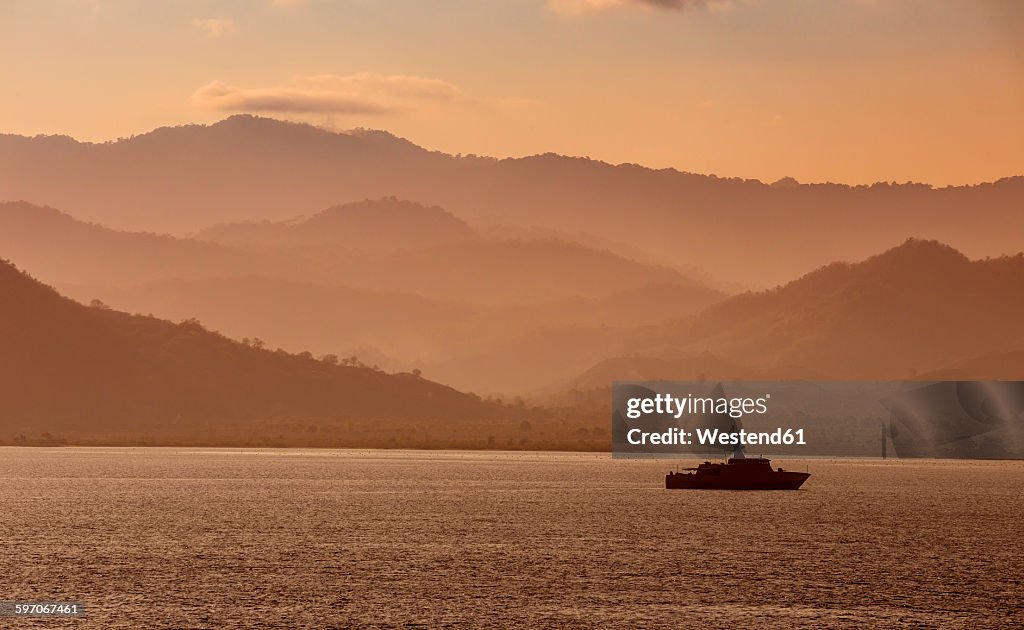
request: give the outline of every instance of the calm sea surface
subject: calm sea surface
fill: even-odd
[[[366,626],[679,627],[747,624],[757,627],[1020,627],[1024,619],[1024,462],[838,461],[776,462],[814,474],[800,492],[665,491],[662,479],[671,462],[612,461],[607,455],[391,451],[54,448],[0,448],[0,600],[69,600],[85,602],[89,614],[81,621],[0,619],[0,626],[149,627],[357,627]]]

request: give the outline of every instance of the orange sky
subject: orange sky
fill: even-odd
[[[234,112],[249,112],[343,128],[383,128],[432,149],[503,156],[549,151],[700,172],[774,180],[788,174],[804,181],[924,181],[937,184],[979,182],[1024,171],[1024,3],[1010,0],[461,0],[406,3],[315,0],[244,0],[153,2],[141,0],[0,0],[0,131],[25,134],[63,133],[90,140],[104,140],[146,131],[159,125],[214,121]]]

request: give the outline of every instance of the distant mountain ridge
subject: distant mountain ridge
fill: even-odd
[[[304,125],[248,116],[234,116],[214,125],[167,128],[111,143],[88,144],[61,137],[0,136],[0,199],[23,199],[60,207],[76,216],[120,228],[186,234],[214,224],[253,220],[280,221],[341,203],[392,196],[444,207],[470,223],[488,221],[572,232],[582,229],[627,251],[640,245],[654,257],[675,265],[701,268],[724,280],[754,286],[773,286],[835,259],[861,259],[911,235],[948,242],[975,258],[1017,251],[1024,228],[1024,176],[973,186],[937,188],[919,184],[856,186],[786,182],[778,187],[757,181],[652,169],[632,164],[613,165],[586,159],[547,154],[511,159],[453,156],[427,150],[384,132],[331,132]]]
[[[240,243],[229,245],[186,238],[116,230],[79,221],[60,211],[23,202],[0,203],[0,248],[15,262],[51,284],[120,287],[169,280],[185,280],[257,275],[370,290],[409,293],[438,300],[455,300],[485,304],[520,304],[572,297],[598,297],[646,284],[677,284],[694,288],[694,295],[713,300],[721,294],[667,267],[638,263],[612,253],[557,239],[477,239],[465,223],[443,210],[395,200],[383,200],[333,208],[307,221],[269,227],[251,246]],[[371,217],[376,208],[383,208],[384,217]],[[405,230],[402,238],[394,238],[394,232]],[[291,229],[300,230],[294,239]]]
[[[708,307],[704,312],[655,335],[647,342],[656,347],[673,347],[689,352],[708,352],[761,373],[783,370],[790,377],[825,378],[909,378],[981,355],[994,355],[1024,348],[1024,290],[1024,254],[972,261],[952,247],[933,241],[910,239],[901,245],[857,263],[834,263],[812,272],[777,289],[735,296]],[[1024,364],[1015,373],[1024,379]]]
[[[277,267],[272,257],[259,256],[213,243],[202,243],[187,239],[152,233],[116,231],[102,225],[83,222],[57,209],[24,202],[0,203],[0,250],[20,266],[50,283],[101,283],[111,285],[135,284],[170,277],[184,279],[215,275],[249,274],[269,271]]]
[[[392,197],[374,201],[367,200],[332,207],[310,216],[281,222],[251,222],[220,224],[201,231],[195,236],[195,240],[216,242],[229,245],[254,247],[335,246],[350,249],[370,249],[375,251],[439,246],[477,238],[476,232],[466,223],[449,212],[437,206],[429,207]]]

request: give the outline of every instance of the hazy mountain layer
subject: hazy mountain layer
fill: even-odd
[[[634,351],[651,358],[646,365],[633,360],[629,370],[630,377],[689,379],[702,372],[722,378],[775,378],[864,379],[911,378],[952,367],[959,378],[1024,378],[1020,352],[1024,347],[1024,290],[1024,255],[971,261],[955,249],[933,241],[913,240],[858,263],[833,263],[775,290],[737,295],[712,306],[696,316],[662,329],[636,333],[632,343]],[[655,360],[675,352],[690,355],[683,363]],[[724,359],[737,365],[733,370],[723,371],[719,362]],[[707,367],[692,357],[708,352]],[[593,379],[584,373],[580,380],[590,383]]]
[[[388,374],[359,365],[344,365],[234,341],[188,320],[180,324],[78,304],[27,276],[5,261],[0,266],[0,350],[0,443],[162,443],[466,447],[602,448],[599,432],[587,430],[583,439],[578,423],[554,422],[554,416],[481,400],[411,374]]]
[[[56,284],[121,287],[157,281],[203,279],[258,275],[329,285],[405,293],[441,300],[456,300],[481,304],[525,304],[571,297],[599,297],[650,284],[677,284],[694,287],[694,292],[713,300],[719,294],[669,268],[634,262],[611,253],[552,238],[540,240],[468,238],[441,244],[428,238],[410,247],[400,247],[381,226],[390,222],[386,217],[374,224],[364,219],[358,229],[319,226],[315,219],[309,233],[346,235],[361,246],[348,248],[320,243],[241,247],[145,233],[119,231],[79,221],[54,209],[19,202],[0,204],[0,251],[45,281]],[[465,225],[444,212],[414,204],[389,200],[359,204],[360,213],[369,214],[368,208],[377,207],[386,215],[398,204],[404,215],[423,213],[414,232],[427,232],[423,225],[433,224],[435,233],[451,229],[465,235]],[[294,222],[295,227],[305,229],[306,222]]]
[[[310,217],[280,222],[248,222],[220,224],[202,231],[196,236],[196,240],[217,242],[229,245],[256,247],[273,247],[330,246],[346,249],[380,251],[421,248],[452,244],[456,242],[477,239],[477,234],[465,222],[439,207],[427,207],[408,201],[390,198],[377,201],[363,201],[329,208]]]
[[[1024,229],[1024,177],[1014,177],[983,185],[935,189],[918,184],[860,186],[787,184],[772,186],[754,180],[728,179],[548,154],[514,159],[459,157],[431,152],[383,132],[334,133],[304,125],[237,115],[215,125],[162,128],[150,133],[105,144],[80,143],[65,137],[0,136],[0,199],[24,199],[60,207],[81,218],[121,228],[185,234],[218,223],[242,221],[280,221],[345,202],[393,195],[441,206],[468,221],[546,227],[570,233],[582,232],[627,252],[638,248],[672,264],[701,268],[722,279],[769,287],[834,260],[863,258],[911,235],[942,240],[975,257],[1016,252]]]
[[[541,387],[578,371],[623,346],[613,329],[660,324],[697,312],[726,296],[670,269],[637,263],[602,251],[551,238],[537,240],[470,237],[448,243],[369,251],[270,240],[251,246],[232,246],[150,234],[122,232],[80,222],[53,209],[12,202],[0,205],[0,246],[11,258],[85,304],[96,298],[118,309],[178,320],[194,318],[234,338],[259,338],[272,348],[349,356],[393,370],[423,369],[428,376],[468,391],[519,392]],[[419,223],[437,222],[465,235],[464,224],[442,211],[395,200],[358,203],[359,222],[310,230],[309,234],[354,233],[367,245],[388,237],[367,227],[401,223],[412,214]],[[365,218],[375,207],[382,210],[380,219]],[[302,229],[309,221],[292,221],[288,227]],[[334,209],[327,215],[347,214],[351,209]]]
[[[696,285],[648,285],[598,298],[565,298],[555,301],[519,305],[479,306],[462,302],[432,300],[407,294],[328,286],[263,277],[251,276],[201,280],[157,282],[126,288],[62,285],[62,291],[84,303],[98,298],[113,307],[131,312],[152,313],[175,320],[196,317],[208,326],[237,338],[260,338],[272,347],[358,357],[363,361],[393,370],[422,369],[430,378],[478,392],[515,391],[537,387],[590,365],[588,357],[603,357],[606,350],[588,340],[570,344],[558,354],[536,362],[533,349],[549,353],[553,348],[550,337],[559,338],[556,346],[581,335],[565,332],[572,329],[595,330],[661,324],[680,315],[695,313],[725,296]],[[657,310],[643,307],[656,298],[663,306]],[[468,363],[487,360],[491,363],[485,370]]]

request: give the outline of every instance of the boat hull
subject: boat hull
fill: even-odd
[[[708,476],[695,474],[677,473],[669,473],[666,477],[666,489],[698,489],[721,490],[798,490],[811,475],[807,473],[786,471],[754,476],[744,476],[724,474],[720,476]]]

